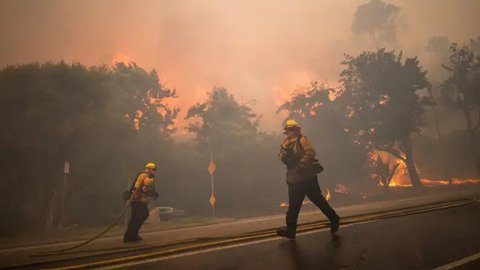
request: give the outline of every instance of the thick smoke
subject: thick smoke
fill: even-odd
[[[344,53],[356,54],[367,48],[362,42],[353,41],[351,27],[358,7],[370,3],[364,0],[336,1],[320,1],[304,0],[293,3],[273,0],[261,1],[115,1],[111,0],[95,1],[67,1],[55,0],[43,1],[9,0],[0,2],[0,38],[0,66],[37,61],[78,61],[88,65],[132,60],[142,67],[156,69],[162,82],[171,88],[176,88],[179,98],[176,102],[182,109],[183,117],[190,106],[206,97],[205,92],[215,85],[226,87],[236,95],[257,101],[255,109],[264,116],[261,125],[263,129],[270,131],[277,130],[283,116],[275,113],[276,107],[288,99],[292,90],[306,85],[313,80],[323,80],[335,86]],[[460,42],[478,35],[476,20],[480,2],[472,0],[452,1],[447,0],[399,1],[385,1],[401,9],[398,20],[405,20],[409,25],[408,29],[394,29],[397,42],[410,56],[423,53],[426,43],[434,35],[448,36],[450,40]],[[183,118],[179,116],[178,124],[183,125]]]

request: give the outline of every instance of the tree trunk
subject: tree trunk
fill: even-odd
[[[480,177],[480,157],[477,153],[476,160],[476,168],[478,177]]]
[[[474,160],[477,173],[477,176],[480,177],[480,155],[475,137],[475,131],[472,126],[472,121],[470,113],[470,111],[466,110],[463,111],[463,112],[467,122],[467,130],[471,147],[471,148],[473,152]]]
[[[433,114],[436,131],[439,142],[443,141],[442,140],[441,136],[440,127],[436,110],[436,106],[437,105],[433,104],[431,106]],[[435,100],[433,95],[431,87],[428,88],[429,95],[433,102]]]
[[[388,187],[393,177],[394,176],[399,165],[399,163],[395,163],[393,167],[389,174],[387,179],[386,182],[386,186]]]
[[[416,169],[413,154],[412,148],[411,141],[409,137],[405,137],[403,141],[403,144],[405,148],[406,161],[406,165],[409,176],[412,186],[416,188],[420,188],[424,186],[423,185],[420,180],[419,176]]]

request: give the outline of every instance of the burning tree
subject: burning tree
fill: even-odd
[[[450,49],[449,61],[448,65],[442,66],[450,72],[450,77],[444,82],[442,96],[444,103],[451,108],[461,111],[465,118],[466,122],[466,130],[469,138],[475,161],[476,169],[480,177],[480,152],[478,143],[476,133],[480,128],[480,48],[480,37],[478,41],[472,40],[470,46],[465,46],[459,47],[457,44],[453,43]]]
[[[148,72],[131,61],[130,64],[118,63],[114,66],[109,74],[108,86],[113,91],[114,99],[113,105],[121,109],[121,114],[131,119],[134,127],[138,130],[144,129],[155,136],[159,133],[164,137],[166,137],[173,133],[175,129],[173,121],[177,115],[180,109],[170,107],[166,100],[170,98],[177,98],[175,90],[169,89],[159,83],[158,75],[155,70]]]
[[[392,179],[395,174],[398,167],[399,167],[400,163],[396,162],[392,167],[389,162],[385,162],[379,157],[377,158],[372,160],[371,164],[371,168],[372,172],[371,178],[378,183],[382,183],[381,184],[385,189],[389,189],[388,188]]]
[[[377,150],[388,152],[406,164],[411,182],[414,187],[422,187],[415,165],[412,148],[411,135],[420,132],[420,127],[424,124],[421,119],[424,112],[421,100],[417,92],[423,89],[427,89],[431,86],[426,77],[426,73],[420,66],[417,58],[407,58],[403,60],[402,53],[397,54],[393,51],[388,51],[381,49],[375,52],[365,52],[356,57],[347,55],[342,63],[347,67],[341,72],[342,93],[339,98],[344,105],[344,109],[348,130],[356,139],[356,143],[363,146],[372,151]]]

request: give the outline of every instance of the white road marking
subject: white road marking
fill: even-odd
[[[460,266],[476,260],[480,259],[480,252],[477,253],[472,255],[464,258],[439,267],[432,269],[435,270],[448,270],[453,269]]]
[[[171,259],[178,258],[200,254],[229,249],[251,245],[275,241],[285,239],[281,237],[272,237],[248,242],[229,245],[225,246],[216,247],[200,250],[186,252],[178,254],[175,254],[157,258],[145,259],[145,260],[129,262],[110,266],[101,267],[96,269],[106,270],[110,270],[141,265],[163,261]],[[297,235],[301,236],[308,235],[325,231],[329,231],[329,228],[299,233]],[[358,222],[358,223],[342,225],[341,228],[343,228],[355,225],[373,222],[377,220],[371,220],[373,221]]]

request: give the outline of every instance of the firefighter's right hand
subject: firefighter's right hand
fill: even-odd
[[[153,197],[154,200],[156,200],[159,196],[158,192],[154,192]]]

